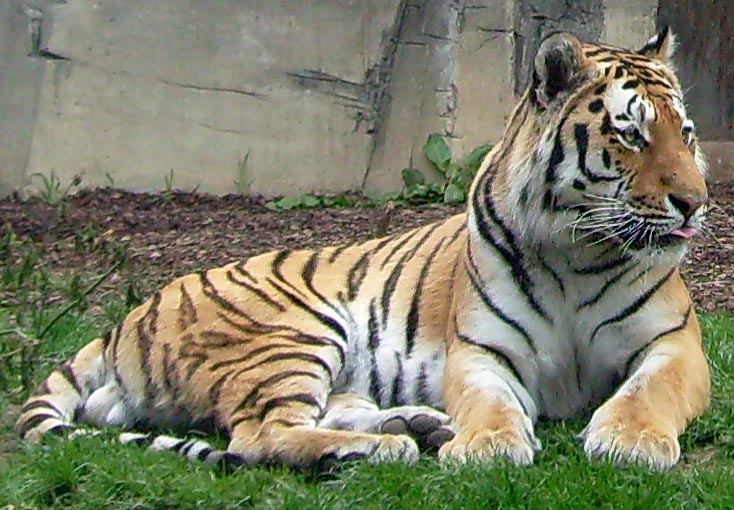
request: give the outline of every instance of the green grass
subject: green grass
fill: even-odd
[[[592,508],[649,509],[728,509],[734,507],[734,315],[705,315],[701,318],[713,371],[714,397],[711,411],[692,425],[681,439],[685,457],[674,470],[659,475],[637,467],[618,468],[602,462],[588,462],[575,436],[583,426],[582,422],[540,423],[537,432],[545,447],[532,467],[520,468],[501,461],[492,466],[443,466],[428,456],[413,466],[390,464],[375,466],[364,463],[348,464],[331,473],[296,472],[285,469],[257,468],[228,473],[201,463],[189,462],[171,453],[158,453],[117,445],[111,432],[67,442],[55,439],[42,446],[19,443],[12,428],[18,404],[22,403],[19,374],[5,374],[11,383],[0,391],[0,509],[184,509],[277,508],[303,510],[320,508],[401,509],[588,509]],[[124,311],[124,306],[117,302],[102,309],[67,315],[55,325],[41,348],[33,378],[39,382],[52,366],[112,324]],[[8,316],[0,309],[0,330]]]

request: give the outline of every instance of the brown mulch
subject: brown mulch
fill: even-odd
[[[243,258],[275,248],[298,248],[357,242],[377,235],[402,231],[460,212],[462,207],[438,206],[274,211],[268,208],[265,200],[234,195],[220,197],[190,193],[144,194],[105,189],[81,191],[67,200],[63,207],[52,207],[37,198],[24,202],[12,197],[0,201],[0,226],[10,226],[18,236],[36,241],[43,246],[42,263],[53,271],[80,271],[101,275],[113,264],[115,250],[125,247],[129,262],[111,277],[112,282],[134,281],[146,294],[177,275]],[[732,287],[734,270],[734,185],[718,185],[711,190],[713,203],[708,222],[709,234],[698,240],[689,254],[683,270],[699,308],[707,310],[734,310]]]

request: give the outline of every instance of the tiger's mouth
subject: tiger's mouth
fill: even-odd
[[[689,225],[684,225],[665,232],[652,232],[642,234],[640,230],[629,230],[620,232],[615,236],[622,245],[634,249],[642,249],[649,246],[658,248],[662,248],[678,246],[687,242],[699,235],[701,231],[697,228]]]

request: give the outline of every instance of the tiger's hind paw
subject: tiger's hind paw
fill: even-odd
[[[331,462],[336,461],[341,462],[359,460],[363,459],[374,464],[389,462],[403,462],[411,464],[417,462],[420,456],[417,444],[411,437],[402,434],[394,435],[385,434],[366,441],[360,440],[334,448],[321,457],[320,462]]]

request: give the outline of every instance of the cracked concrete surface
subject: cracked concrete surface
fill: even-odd
[[[180,0],[176,2],[149,2],[145,0],[6,0],[0,4],[0,46],[6,50],[0,65],[4,83],[0,91],[0,194],[28,185],[34,172],[55,173],[65,183],[79,173],[87,186],[114,184],[134,190],[161,190],[172,170],[174,188],[223,193],[238,191],[235,183],[245,177],[252,193],[273,195],[352,190],[393,190],[401,187],[400,170],[409,166],[431,171],[420,149],[430,133],[444,133],[458,157],[482,143],[497,141],[527,71],[528,59],[544,32],[566,28],[588,37],[615,41],[651,31],[658,0],[622,1],[631,9],[620,9],[617,0],[332,0],[293,2],[282,0]],[[249,153],[244,177],[239,162]]]

